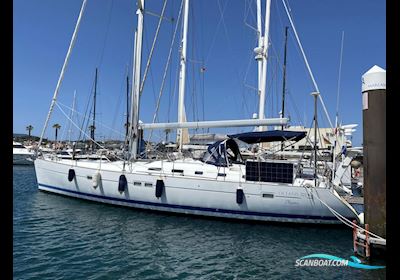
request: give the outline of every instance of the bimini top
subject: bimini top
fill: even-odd
[[[248,144],[251,144],[263,142],[286,141],[298,141],[304,138],[307,133],[302,131],[297,131],[277,130],[271,130],[273,131],[250,132],[243,133],[231,135],[228,135],[229,138],[235,138],[240,140]]]

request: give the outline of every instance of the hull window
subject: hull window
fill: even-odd
[[[161,168],[155,167],[151,167],[149,168],[148,169],[148,170],[153,171],[161,171]]]
[[[264,193],[262,194],[263,198],[274,198],[274,195],[269,193]]]

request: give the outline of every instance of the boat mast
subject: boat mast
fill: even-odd
[[[139,99],[140,95],[139,92],[140,88],[141,66],[142,47],[143,31],[143,26],[144,4],[144,0],[137,0],[137,8],[138,22],[137,29],[135,33],[135,41],[133,71],[133,78],[131,110],[130,141],[130,159],[137,159],[137,154],[139,135],[138,127],[139,121]]]
[[[137,36],[137,30],[135,30],[134,37],[134,50],[132,68],[132,77],[133,75],[132,82],[131,92],[130,97],[131,95],[130,118],[129,127],[128,136],[126,140],[127,145],[128,149],[128,159],[132,158],[131,157],[132,136],[133,126],[133,121],[132,123],[133,115],[133,106],[132,104],[134,96],[133,94],[134,90],[134,76],[136,61],[136,53],[135,55]]]
[[[288,26],[286,26],[285,29],[285,42],[284,53],[283,72],[283,77],[282,96],[282,107],[281,118],[283,118],[285,114],[285,102],[286,84],[286,74],[287,56],[287,44]],[[284,126],[282,126],[281,129],[282,131],[284,128]]]
[[[261,4],[261,0],[257,0],[257,28],[258,46],[255,50],[256,54],[255,60],[256,59],[258,63],[258,96],[260,96],[261,86],[261,77],[263,64],[262,53],[263,38],[262,35],[262,20],[261,15],[262,11]]]
[[[127,84],[126,101],[126,125],[125,123],[126,129],[126,139],[128,138],[129,132],[129,75],[127,75],[126,80]]]
[[[310,94],[314,97],[314,170],[315,188],[317,185],[317,101],[319,94],[319,92],[314,92]]]
[[[91,134],[91,138],[93,142],[92,145],[92,151],[94,150],[95,142],[95,124],[96,108],[96,104],[97,86],[98,68],[96,68],[95,75],[95,84],[94,91],[93,108],[93,122],[91,128],[90,126]]]
[[[184,0],[184,10],[183,27],[183,31],[181,45],[180,67],[179,84],[179,88],[178,111],[178,123],[185,123],[184,102],[185,87],[186,71],[186,63],[187,41],[188,24],[189,4],[189,0]],[[177,142],[180,153],[182,151],[183,141],[183,130],[178,128],[177,133]]]
[[[69,135],[69,143],[71,143],[71,132],[72,134],[71,124],[72,122],[75,109],[76,92],[76,90],[74,90],[73,101],[71,114],[70,119],[69,127],[68,131]]]
[[[287,55],[287,44],[288,26],[286,26],[285,29],[285,40],[284,53],[283,72],[283,77],[282,96],[282,107],[281,116],[279,117],[283,118],[285,114],[285,102],[286,84],[286,73]],[[283,141],[281,144],[281,151],[283,151]],[[282,124],[281,129],[282,130],[284,130],[284,126]]]
[[[261,84],[261,88],[259,89],[260,93],[259,104],[259,119],[264,119],[265,117],[265,106],[266,86],[267,64],[268,49],[269,39],[270,15],[270,12],[271,0],[266,0],[266,4],[265,27],[263,40],[262,51],[262,63]],[[258,131],[263,131],[264,127],[260,126]]]

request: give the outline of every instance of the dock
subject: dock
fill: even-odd
[[[364,197],[360,196],[352,196],[348,195],[343,197],[349,204],[359,204],[364,205]]]

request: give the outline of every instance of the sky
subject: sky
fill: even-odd
[[[76,41],[60,88],[58,100],[44,137],[54,139],[55,132],[52,126],[56,123],[62,125],[59,134],[62,139],[78,139],[80,131],[65,116],[69,116],[78,127],[84,127],[83,132],[88,133],[86,120],[91,118],[94,87],[95,69],[98,68],[96,119],[96,140],[123,138],[126,113],[126,75],[131,80],[134,33],[137,24],[135,0],[88,0]],[[253,50],[257,46],[256,33],[256,0],[192,0],[190,5],[187,53],[188,57],[185,96],[185,107],[188,121],[209,120],[248,119],[258,111],[257,78],[257,67]],[[386,4],[384,0],[323,1],[313,0],[298,1],[288,0],[296,28],[332,122],[335,120],[336,111],[342,31],[344,38],[338,116],[342,124],[358,124],[352,140],[355,146],[362,145],[362,117],[361,76],[375,65],[386,68]],[[14,0],[13,17],[13,133],[26,133],[26,126],[33,125],[32,135],[40,135],[45,121],[82,3],[82,0],[36,0],[32,1]],[[140,120],[146,123],[152,123],[175,28],[178,22],[177,36],[172,47],[171,61],[167,70],[156,122],[177,122],[177,110],[179,66],[179,44],[182,28],[178,17],[181,0],[168,0],[144,87],[140,108]],[[291,27],[288,42],[285,115],[290,117],[291,125],[311,126],[313,115],[313,99],[309,94],[315,90],[302,58]],[[281,0],[272,0],[271,8],[270,41],[267,78],[266,117],[279,117],[282,95],[282,70],[285,26],[290,25]],[[143,41],[142,74],[146,66],[159,18],[153,15],[162,13],[163,0],[147,0]],[[210,132],[231,133],[248,131],[252,128],[210,129]],[[319,126],[326,127],[330,126],[319,104]],[[165,139],[164,131],[155,131],[152,135],[153,142]],[[76,112],[71,117],[71,108],[74,102],[74,91]],[[263,18],[265,13],[265,1],[261,1]],[[201,133],[206,131],[200,130],[190,133]]]

